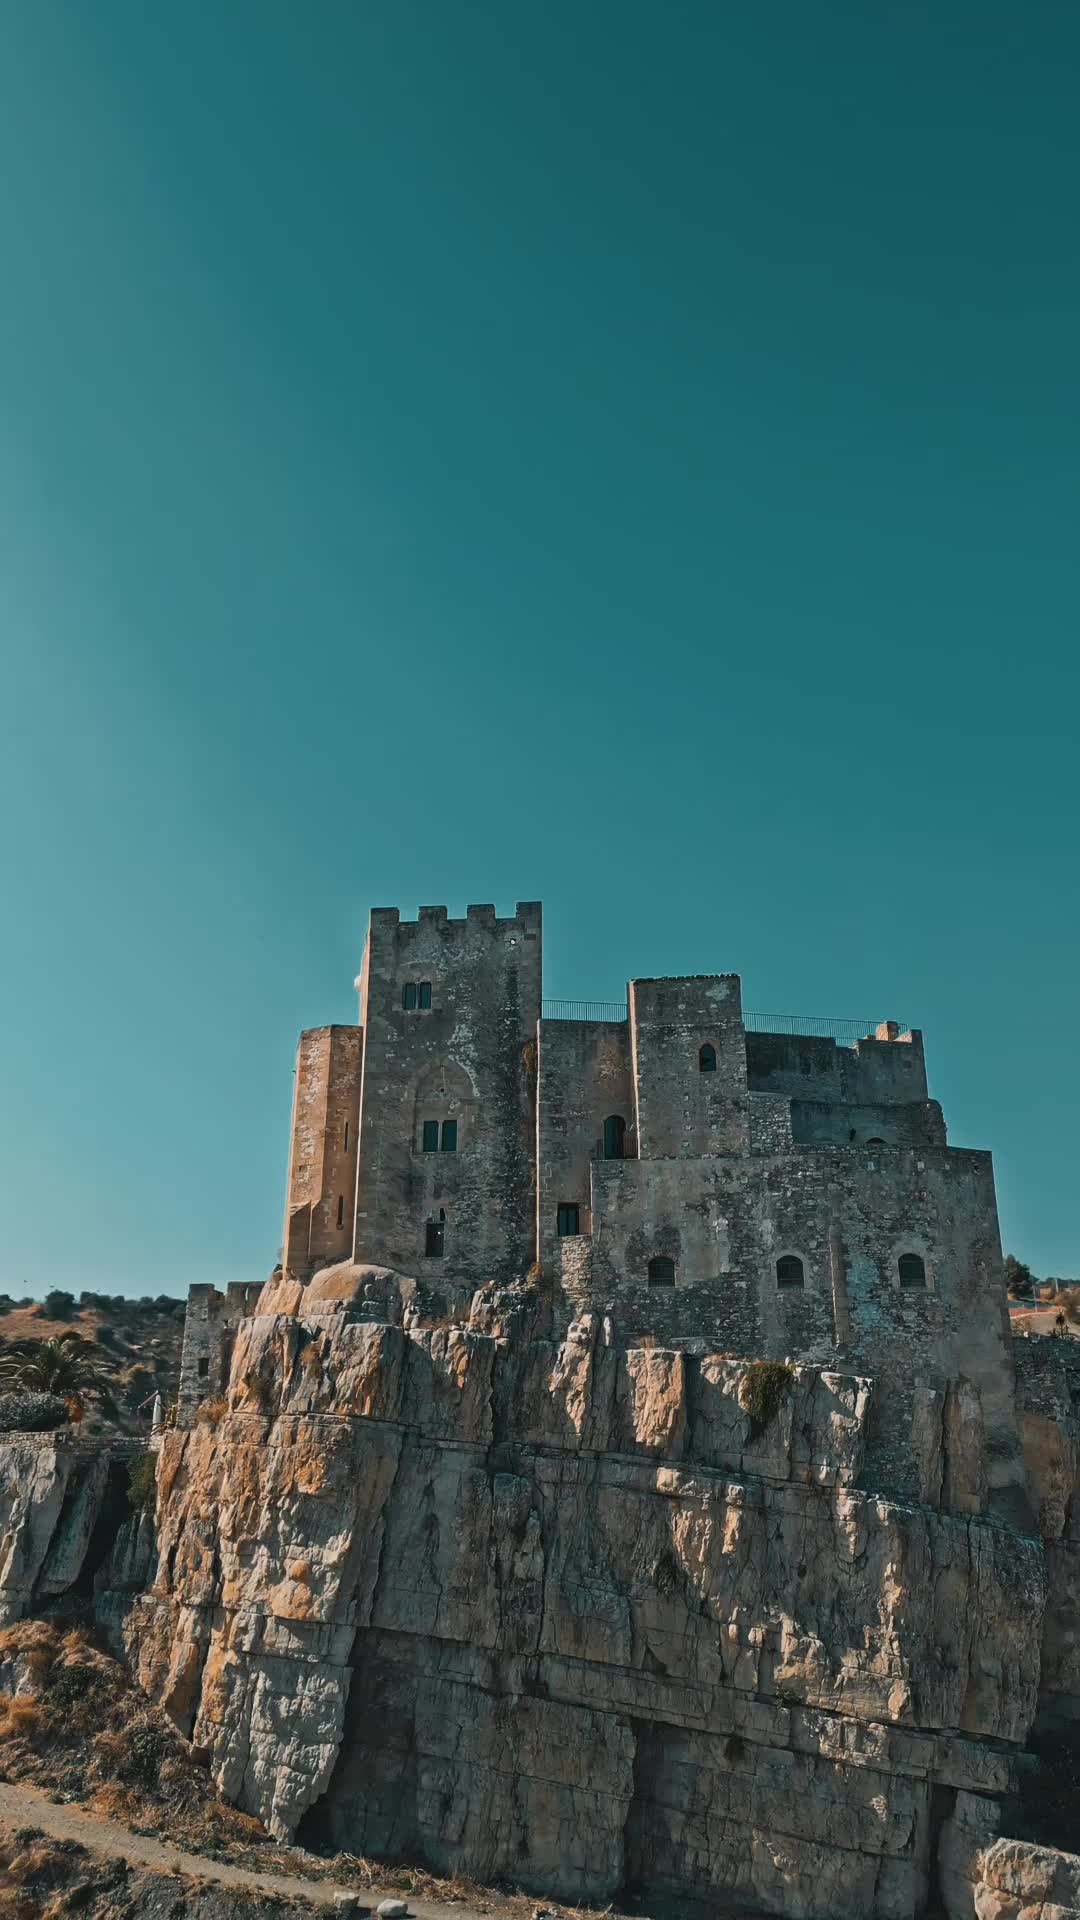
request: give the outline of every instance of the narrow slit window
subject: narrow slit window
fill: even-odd
[[[447,1119],[442,1123],[441,1140],[441,1151],[446,1152],[457,1152],[457,1138],[458,1124],[456,1119]]]
[[[339,1194],[337,1205],[337,1228],[342,1230],[344,1223],[344,1197]]]
[[[417,991],[417,1005],[420,1010],[430,1010],[432,1003],[432,986],[430,981],[420,982]]]
[[[608,1160],[624,1158],[625,1130],[625,1122],[621,1116],[613,1115],[605,1119],[603,1134],[604,1158]]]
[[[343,1142],[344,1151],[348,1152],[350,1141],[350,1129],[349,1120],[344,1121]]]
[[[717,1061],[716,1050],[709,1042],[699,1048],[698,1064],[700,1073],[714,1073],[717,1068]]]
[[[794,1255],[785,1255],[776,1261],[776,1285],[781,1288],[802,1287],[805,1281],[804,1266],[802,1259]]]
[[[922,1287],[926,1285],[926,1269],[925,1262],[921,1255],[914,1253],[907,1253],[900,1256],[898,1262],[898,1275],[901,1286]]]
[[[439,1151],[439,1124],[437,1120],[424,1120],[422,1128],[422,1150],[426,1153]]]
[[[676,1277],[675,1262],[668,1256],[655,1256],[648,1262],[648,1281],[650,1285],[674,1285]]]
[[[417,1006],[417,987],[415,983],[409,982],[404,985],[402,993],[402,1005],[405,1010],[415,1010]]]
[[[580,1209],[578,1203],[561,1203],[557,1210],[557,1232],[559,1236],[574,1236],[580,1233]]]

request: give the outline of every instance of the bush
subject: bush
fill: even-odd
[[[1059,1287],[1058,1302],[1065,1315],[1068,1322],[1075,1326],[1080,1326],[1080,1285],[1072,1284]]]
[[[228,1412],[228,1400],[223,1397],[209,1397],[201,1402],[197,1410],[196,1419],[200,1424],[218,1425]]]
[[[1032,1298],[1036,1281],[1031,1269],[1027,1264],[1020,1261],[1010,1254],[1005,1259],[1005,1276],[1009,1295],[1014,1298]]]
[[[102,1346],[108,1349],[114,1348],[116,1343],[116,1331],[110,1323],[101,1323],[96,1330],[96,1340]]]
[[[757,1360],[749,1365],[739,1390],[739,1402],[750,1423],[750,1439],[755,1440],[763,1433],[775,1416],[790,1387],[795,1370],[786,1363]]]
[[[43,1304],[43,1312],[48,1319],[67,1321],[73,1316],[76,1304],[74,1295],[69,1291],[54,1289],[46,1293]]]
[[[40,1432],[53,1430],[69,1422],[71,1416],[68,1402],[56,1394],[30,1390],[0,1394],[0,1432]]]
[[[156,1454],[148,1452],[130,1461],[128,1471],[128,1499],[133,1509],[138,1513],[152,1512],[156,1502]]]
[[[110,1296],[94,1291],[84,1290],[79,1293],[78,1305],[82,1309],[94,1309],[102,1311],[108,1311],[112,1304]]]

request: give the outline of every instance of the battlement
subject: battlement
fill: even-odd
[[[399,939],[406,939],[424,929],[450,933],[463,932],[471,928],[516,929],[534,934],[539,933],[542,923],[542,904],[538,902],[518,902],[513,916],[499,917],[494,904],[468,904],[464,918],[451,918],[446,905],[430,905],[418,907],[416,920],[403,919],[397,907],[373,908],[370,913],[370,927],[373,934],[394,928]]]

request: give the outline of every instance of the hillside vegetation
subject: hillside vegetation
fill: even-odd
[[[40,1302],[16,1300],[0,1294],[0,1393],[24,1385],[35,1392],[44,1384],[36,1378],[40,1347],[60,1343],[82,1355],[81,1377],[94,1383],[76,1395],[80,1405],[76,1413],[87,1432],[144,1433],[149,1427],[154,1393],[159,1392],[167,1409],[176,1398],[186,1302],[168,1295],[135,1299],[84,1291],[78,1296],[54,1289]],[[66,1399],[66,1387],[55,1389]]]

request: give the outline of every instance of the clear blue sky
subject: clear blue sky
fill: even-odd
[[[1070,4],[561,0],[184,0],[9,0],[0,12],[0,572],[3,1077],[0,1286],[160,1291],[267,1272],[279,1245],[294,1041],[301,1026],[348,1019],[369,905],[545,900],[549,993],[617,997],[627,975],[738,969],[752,1009],[899,1017],[921,1024],[954,1143],[994,1147],[1006,1243],[1044,1272],[1080,1273],[1077,772],[1080,10]]]

